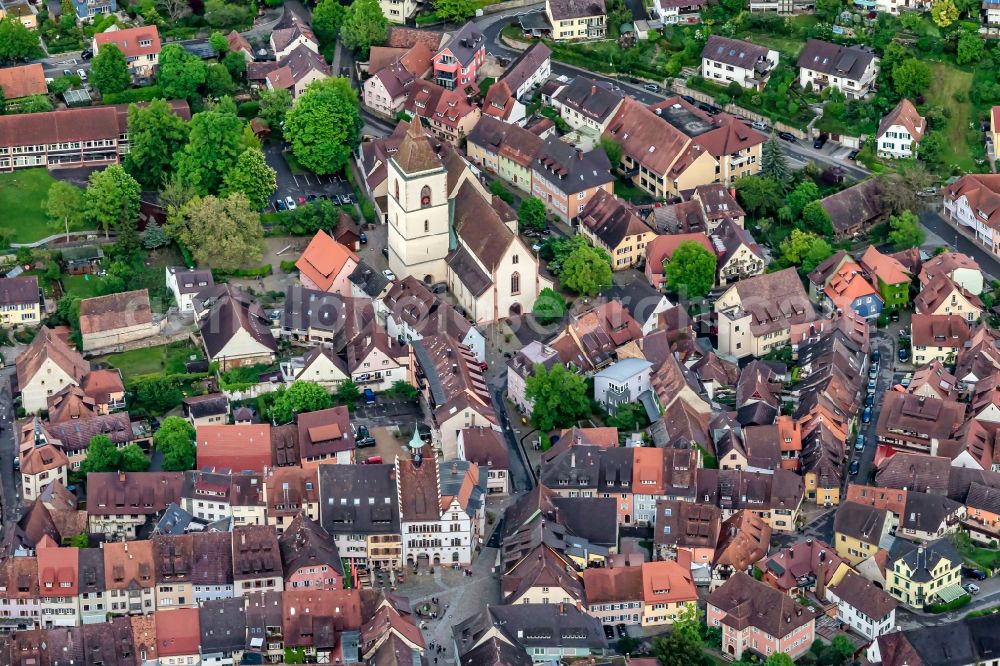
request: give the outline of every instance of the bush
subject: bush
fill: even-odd
[[[282,260],[280,263],[280,268],[283,272],[288,273],[296,272],[298,270],[296,266],[296,261],[290,260]]]
[[[240,104],[238,108],[238,115],[243,118],[251,119],[257,116],[260,110],[260,103],[255,101],[248,101]]]
[[[963,596],[948,603],[932,604],[924,607],[925,612],[935,614],[939,614],[949,612],[959,608],[963,607],[971,602],[972,598],[970,594],[964,594]]]
[[[156,99],[160,99],[164,98],[162,91],[158,85],[145,87],[126,90],[120,93],[112,93],[103,95],[102,99],[105,104],[128,104],[138,102],[147,102]]]
[[[268,276],[272,274],[273,268],[269,263],[262,266],[254,268],[225,270],[219,269],[212,269],[213,275],[216,279],[224,277],[259,278]]]

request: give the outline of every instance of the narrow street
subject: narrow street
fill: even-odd
[[[2,534],[6,534],[7,527],[17,520],[19,507],[17,486],[14,475],[13,462],[16,452],[15,434],[13,425],[15,416],[10,384],[16,368],[12,364],[0,369],[0,490],[2,490]]]
[[[953,248],[972,257],[976,261],[991,280],[1000,278],[1000,259],[986,248],[978,244],[968,236],[961,232],[941,215],[935,202],[934,207],[927,208],[919,213],[920,221],[924,227],[941,238]]]

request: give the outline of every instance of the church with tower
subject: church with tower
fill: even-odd
[[[531,312],[539,291],[553,283],[540,275],[537,257],[518,235],[516,212],[502,200],[490,194],[477,178],[463,157],[449,144],[440,142],[427,134],[420,122],[416,120],[383,141],[398,143],[395,150],[386,150],[386,215],[388,227],[389,267],[398,278],[411,276],[428,284],[444,283],[477,325]]]

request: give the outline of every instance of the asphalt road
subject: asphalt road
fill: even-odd
[[[918,214],[922,225],[944,240],[953,248],[974,258],[986,274],[993,279],[1000,277],[1000,258],[958,231],[948,222],[941,215],[936,208],[926,208]]]
[[[881,357],[874,393],[875,399],[869,423],[865,424],[861,417],[864,411],[864,404],[861,408],[858,421],[859,431],[865,438],[865,447],[860,453],[855,451],[855,441],[848,441],[847,445],[851,460],[859,459],[859,473],[853,477],[849,475],[845,478],[844,491],[846,495],[846,485],[852,482],[866,483],[873,468],[873,462],[877,447],[877,424],[885,394],[891,390],[896,378],[893,370],[896,358],[896,344],[894,338],[882,332],[873,332],[870,342],[872,350],[878,349]],[[868,382],[867,373],[863,381]]]
[[[11,365],[0,370],[0,429],[0,476],[0,491],[2,491],[2,529],[5,534],[8,525],[14,524],[18,517],[20,505],[17,494],[17,486],[14,475],[13,460],[16,453],[16,449],[13,424],[15,415],[10,387],[10,382],[15,370],[15,366]]]

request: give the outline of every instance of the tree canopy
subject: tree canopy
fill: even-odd
[[[546,326],[561,322],[566,314],[567,308],[566,300],[557,292],[550,288],[546,287],[539,292],[532,309],[532,313],[539,324]]]
[[[945,28],[949,26],[958,19],[959,13],[954,0],[939,0],[931,7],[931,16],[933,21],[938,27]]]
[[[334,77],[324,80],[313,82],[286,115],[284,134],[291,144],[293,154],[302,166],[318,174],[332,174],[344,168],[359,143],[361,123],[357,93],[346,78]],[[353,6],[370,0],[356,0]]]
[[[50,187],[47,198],[43,204],[48,215],[52,221],[54,228],[65,231],[67,242],[69,239],[69,233],[70,227],[82,219],[84,210],[84,195],[82,190],[69,182],[56,180]]]
[[[144,187],[155,189],[161,188],[173,171],[173,163],[188,141],[188,124],[179,116],[174,113],[169,103],[157,98],[145,106],[130,105],[128,111],[129,152],[125,159],[125,169]]]
[[[475,6],[472,0],[434,0],[433,3],[434,10],[438,17],[446,22],[460,23],[464,22],[475,14]]]
[[[139,446],[135,444],[129,444],[120,451],[107,435],[98,435],[91,438],[88,444],[86,458],[82,461],[80,469],[84,474],[103,472],[139,472],[148,470],[150,462]]]
[[[382,44],[386,41],[388,33],[388,22],[377,0],[354,0],[349,8],[341,26],[340,36],[344,46],[353,51],[361,59],[367,59],[370,46]]]
[[[206,75],[206,66],[200,58],[190,53],[179,44],[166,44],[162,49],[158,59],[157,81],[165,97],[169,99],[193,99],[197,97],[198,88],[205,83]]]
[[[180,404],[183,398],[183,394],[176,382],[169,378],[160,376],[154,376],[138,382],[134,388],[134,404],[155,415],[163,414]]]
[[[38,34],[24,26],[18,18],[11,14],[0,22],[0,63],[12,63],[27,60],[36,56],[41,55]]]
[[[168,471],[186,471],[194,468],[196,463],[195,429],[185,418],[171,416],[164,419],[154,436],[154,443],[156,448],[163,456],[163,470]]]
[[[200,195],[217,193],[222,185],[225,177],[234,168],[243,149],[243,122],[237,117],[236,112],[221,105],[216,108],[195,114],[190,121],[189,141],[177,157],[176,166],[178,177]]]
[[[735,183],[738,200],[746,212],[753,216],[759,217],[772,214],[782,206],[784,189],[777,181],[769,177],[755,176],[748,176],[738,179]]]
[[[920,94],[930,86],[932,77],[930,66],[925,62],[912,57],[896,63],[892,68],[891,75],[894,90],[902,97],[914,97]]]
[[[771,180],[778,185],[780,189],[787,190],[794,178],[786,156],[779,143],[777,136],[773,134],[762,146],[760,176]]]
[[[321,45],[332,44],[336,39],[347,14],[347,8],[337,0],[320,0],[313,11],[311,25],[314,32]]]
[[[717,260],[716,255],[708,250],[700,243],[693,241],[684,241],[677,246],[670,260],[664,263],[664,274],[667,285],[671,292],[679,295],[686,300],[692,300],[704,298],[714,286]]]
[[[248,149],[241,154],[235,165],[225,177],[222,191],[224,195],[239,192],[245,195],[253,208],[259,210],[267,206],[270,198],[277,188],[276,173],[266,162],[263,152],[256,149]]]
[[[518,209],[518,219],[520,227],[526,229],[541,230],[546,228],[546,211],[544,203],[541,199],[533,196],[526,196],[522,201]]]
[[[298,413],[318,411],[329,408],[334,404],[329,392],[317,383],[306,381],[296,381],[286,390],[277,396],[271,408],[271,416],[277,424],[290,423]]]
[[[808,274],[822,262],[833,254],[833,249],[827,241],[816,234],[798,229],[794,229],[780,244],[780,248],[783,264],[788,265],[798,266],[801,274]]]
[[[610,286],[612,281],[612,273],[609,259],[606,253],[589,245],[584,244],[574,248],[565,261],[561,268],[560,278],[563,285],[578,294],[589,296],[595,296],[602,287]]]
[[[525,380],[525,395],[527,400],[533,403],[531,417],[532,425],[542,431],[547,433],[558,428],[568,428],[574,426],[577,421],[590,413],[590,400],[583,377],[566,369],[562,364],[556,364],[548,371],[542,364],[537,364],[532,375]]]
[[[125,56],[116,44],[110,43],[102,46],[92,61],[90,73],[90,82],[104,94],[118,93],[127,89],[130,85],[131,81]]]
[[[85,207],[88,218],[101,225],[106,231],[113,227],[119,235],[119,241],[125,247],[133,247],[138,242],[137,223],[139,213],[141,188],[138,182],[119,165],[112,165],[101,171],[91,172],[84,196]]]
[[[926,235],[920,224],[918,217],[912,212],[908,210],[889,218],[889,240],[897,250],[901,250],[920,246],[924,242]]]
[[[243,193],[235,192],[224,198],[212,196],[193,198],[179,209],[172,210],[169,216],[166,229],[169,235],[183,243],[191,252],[198,264],[220,269],[234,269],[260,261],[262,254],[263,232],[258,213]]]

